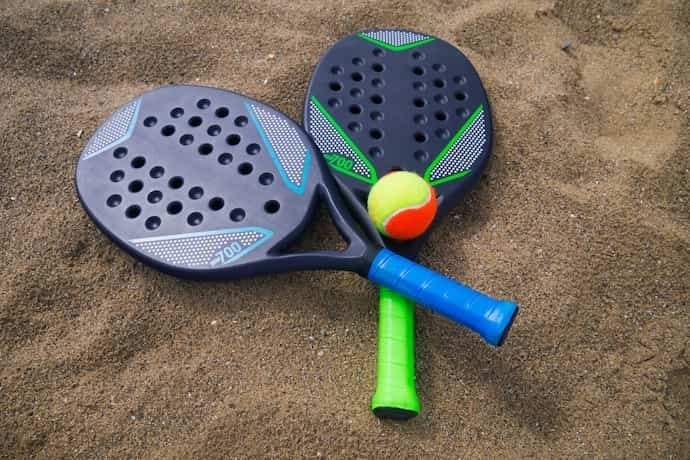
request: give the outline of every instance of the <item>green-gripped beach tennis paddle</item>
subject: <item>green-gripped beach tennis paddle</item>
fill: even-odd
[[[319,148],[341,186],[348,188],[364,204],[370,188],[383,175],[395,170],[406,170],[418,173],[436,190],[439,206],[436,221],[454,207],[479,176],[489,157],[492,145],[492,121],[488,98],[477,73],[467,58],[454,46],[430,35],[404,30],[370,30],[345,37],[332,46],[319,62],[310,83],[303,114],[303,124]],[[379,331],[376,391],[372,400],[372,408],[377,416],[400,419],[411,418],[419,412],[420,405],[415,386],[414,343],[414,307],[412,302],[388,289],[381,287],[379,306]],[[416,256],[424,240],[424,236],[405,242],[386,239],[386,246],[409,258]],[[502,345],[509,327],[500,335],[486,340],[494,346]],[[515,306],[511,322],[517,312]]]

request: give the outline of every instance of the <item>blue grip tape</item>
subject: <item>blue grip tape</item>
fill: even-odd
[[[453,321],[463,325],[476,332],[493,346],[500,346],[507,334],[518,311],[517,305],[513,302],[496,300],[419,265],[386,249],[382,249],[375,257],[368,274],[368,279],[379,285],[387,287]]]

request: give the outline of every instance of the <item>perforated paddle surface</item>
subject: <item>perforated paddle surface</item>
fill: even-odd
[[[370,30],[346,37],[339,41],[323,56],[312,76],[302,122],[336,175],[364,201],[371,185],[389,171],[402,169],[417,172],[435,187],[440,198],[440,214],[448,210],[476,178],[489,156],[492,142],[491,114],[487,97],[478,75],[469,61],[457,48],[438,38],[406,30]]]
[[[111,238],[130,253],[168,272],[199,277],[213,277],[230,265],[236,266],[233,276],[249,275],[263,267],[252,267],[252,261],[261,261],[271,249],[279,246],[301,230],[312,207],[314,190],[322,180],[322,171],[318,163],[312,161],[314,149],[312,142],[297,125],[272,108],[234,93],[211,88],[188,86],[171,86],[150,91],[122,106],[97,130],[85,147],[78,162],[76,182],[80,199],[91,217]]]

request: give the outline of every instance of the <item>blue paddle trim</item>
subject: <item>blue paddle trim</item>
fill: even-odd
[[[260,122],[257,118],[250,104],[245,101],[245,106],[260,136],[276,166],[285,184],[297,194],[302,194],[305,192],[307,179],[311,158],[311,154],[308,148],[305,151],[305,160],[304,160],[302,176],[299,187],[290,180],[271,143]]]
[[[126,132],[123,137],[109,144],[97,151],[87,155],[85,154],[83,158],[84,160],[92,158],[117,145],[125,141],[130,138],[134,130],[135,125],[139,114],[140,106],[141,99],[140,98],[135,101],[135,109],[133,114],[131,118]]]
[[[270,239],[273,235],[273,231],[260,227],[248,227],[200,232],[170,235],[158,237],[149,237],[130,240],[130,243],[136,244],[193,238],[205,237],[217,235],[228,235],[253,232],[263,235],[261,238],[248,246],[243,248],[238,243],[239,249],[231,245],[238,241],[228,241],[225,246],[216,251],[212,259],[208,263],[212,266],[230,264],[258,247]],[[229,249],[229,253],[224,250]]]

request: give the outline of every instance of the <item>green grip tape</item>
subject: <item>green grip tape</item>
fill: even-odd
[[[417,415],[420,409],[419,399],[416,392],[415,385],[414,332],[414,304],[405,298],[386,288],[380,288],[379,303],[379,310],[377,380],[376,390],[372,400],[372,409],[377,416],[382,417],[400,419],[408,419]]]

